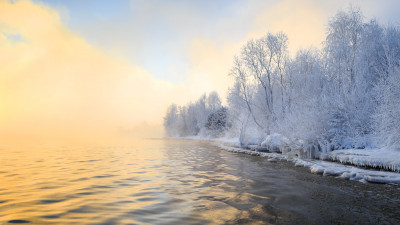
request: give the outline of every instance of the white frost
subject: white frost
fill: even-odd
[[[393,184],[400,184],[400,173],[359,168],[352,166],[340,164],[336,162],[329,162],[320,160],[316,160],[293,158],[293,156],[286,154],[259,152],[226,145],[227,144],[219,144],[219,147],[230,152],[243,153],[256,156],[267,157],[273,162],[280,160],[292,162],[297,166],[309,168],[312,173],[319,174],[326,176],[334,176],[345,179],[363,182]],[[380,165],[384,168],[384,163],[392,157],[393,157],[391,163],[396,163],[397,167],[393,164],[394,168],[398,169],[400,152],[389,151],[386,158],[381,156],[382,161],[378,162],[375,157],[375,153],[380,155],[378,148],[373,150],[349,150],[337,151],[337,154],[331,154],[330,157],[336,157],[343,160],[341,162],[349,163],[351,162],[357,165],[369,165],[374,158],[375,162],[370,165]],[[361,154],[362,151],[365,154]],[[233,142],[228,143],[232,144]],[[350,154],[343,154],[348,153]]]
[[[344,150],[339,150],[333,151],[328,155],[331,160],[337,161],[344,164],[350,164],[363,167],[370,167],[378,169],[382,169],[400,172],[400,151],[391,150],[385,149],[348,149]]]

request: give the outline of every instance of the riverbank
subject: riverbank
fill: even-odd
[[[186,137],[183,139],[210,141],[216,146],[220,148],[231,152],[247,154],[254,156],[268,157],[268,161],[286,161],[294,163],[296,166],[309,168],[311,173],[318,174],[325,176],[333,176],[345,179],[371,183],[388,184],[400,184],[400,151],[374,148],[368,149],[352,149],[336,150],[326,153],[317,152],[309,153],[311,148],[304,151],[300,150],[294,151],[282,151],[285,137],[276,134],[274,138],[266,138],[267,141],[260,143],[255,142],[244,147],[240,145],[240,142],[235,138],[228,139],[226,138],[211,138],[195,136]],[[267,149],[273,149],[274,151],[270,151]],[[310,158],[311,154],[314,157]]]
[[[231,152],[242,153],[256,156],[267,157],[269,161],[287,161],[295,164],[295,166],[309,168],[311,173],[318,174],[325,176],[334,176],[350,180],[354,180],[362,182],[389,184],[400,184],[400,152],[383,149],[358,149],[336,150],[326,154],[320,159],[305,159],[293,154],[274,152],[267,152],[261,151],[253,146],[252,148],[241,148],[238,142],[233,139],[208,139],[220,148]],[[200,138],[192,138],[195,139],[202,139]]]

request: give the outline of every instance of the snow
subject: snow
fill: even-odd
[[[343,164],[350,164],[363,167],[369,167],[377,169],[383,169],[398,172],[400,172],[400,151],[385,149],[347,149],[345,150],[339,150],[333,151],[329,154],[329,158],[334,161],[337,161]]]
[[[267,136],[264,141],[261,142],[261,147],[264,148],[268,149],[271,151],[279,152],[282,147],[283,146],[288,145],[286,144],[290,141],[287,138],[280,134],[276,133]]]
[[[250,146],[253,145],[257,146],[259,142],[258,138],[254,137],[252,137],[248,139],[246,145]]]
[[[302,167],[309,168],[311,173],[318,174],[325,176],[334,176],[339,178],[363,182],[387,184],[400,184],[400,175],[399,170],[400,156],[400,152],[380,149],[360,150],[357,149],[333,151],[329,156],[331,160],[334,160],[338,162],[334,162],[312,159],[301,159],[289,154],[283,154],[272,152],[262,152],[240,148],[236,145],[237,143],[232,140],[225,142],[221,138],[216,142],[219,148],[232,152],[248,154],[255,156],[267,157],[269,162],[286,161],[294,163],[298,167]],[[380,168],[391,169],[396,172],[382,171],[360,168],[353,166],[341,164],[339,163],[348,163],[359,166],[367,166],[375,168]],[[379,151],[384,151],[384,155],[383,153]]]

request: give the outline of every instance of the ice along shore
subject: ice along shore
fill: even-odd
[[[290,152],[287,153],[277,150],[281,148],[275,148],[276,151],[267,150],[266,146],[260,145],[254,145],[240,146],[239,142],[234,139],[202,139],[210,141],[215,145],[224,150],[237,153],[241,153],[268,158],[269,161],[286,161],[294,163],[296,166],[309,168],[311,173],[319,174],[325,176],[334,176],[345,179],[363,182],[386,184],[400,184],[400,152],[382,149],[353,149],[337,150],[324,154],[320,155],[316,158],[310,159],[303,155]],[[193,137],[190,139],[201,139],[197,137]]]

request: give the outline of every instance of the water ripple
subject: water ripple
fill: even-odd
[[[0,153],[0,181],[0,223],[65,224],[246,224],[332,224],[377,223],[398,224],[400,220],[399,212],[400,200],[392,186],[382,186],[370,184],[357,184],[356,188],[352,183],[329,177],[316,176],[286,163],[279,162],[272,164],[261,158],[222,151],[204,142],[184,141],[149,140],[137,142],[126,146],[41,148],[13,149],[3,149]]]
[[[26,220],[11,220],[7,222],[10,223],[14,223],[19,224],[26,223],[30,223],[30,221]]]

